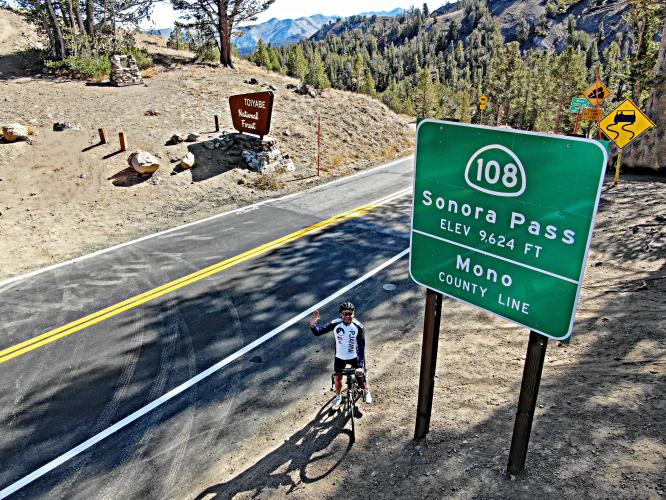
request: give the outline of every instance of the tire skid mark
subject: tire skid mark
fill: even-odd
[[[132,353],[129,358],[124,364],[111,400],[107,402],[97,419],[90,434],[95,435],[111,425],[115,418],[118,409],[129,389],[139,360],[145,335],[145,328],[143,317],[139,311],[134,311],[133,330],[128,350]],[[74,466],[68,468],[68,477],[53,490],[54,496],[61,498],[67,497],[73,488],[79,481],[79,477],[85,474],[84,468],[88,466],[92,459],[91,455],[87,454],[76,462]]]
[[[55,354],[55,350],[50,349],[40,357],[33,369],[27,377],[16,377],[14,390],[15,394],[12,404],[13,409],[3,427],[13,425],[15,420],[20,417],[24,410],[25,399],[30,397],[28,391],[35,386],[39,379],[47,372],[46,367],[52,363],[51,357]],[[73,298],[73,293],[69,290],[63,290],[59,303],[62,306]],[[65,307],[56,307],[57,311],[54,319],[58,322],[62,322],[67,312]],[[40,406],[44,414],[48,411],[51,400],[50,399]],[[56,286],[58,273],[54,273],[51,279],[53,283],[55,290],[59,290]],[[52,305],[57,301],[52,301],[48,303]]]
[[[195,420],[196,412],[196,404],[198,396],[198,386],[195,385],[186,395],[187,401],[185,409],[179,417],[185,419],[178,435],[174,436],[173,442],[178,443],[173,451],[173,457],[170,464],[168,473],[162,483],[162,491],[161,498],[169,498],[173,497],[169,493],[175,486],[180,478],[179,473],[183,465]],[[183,339],[187,353],[187,379],[194,377],[197,372],[197,366],[192,335],[180,311],[176,310],[175,314]]]
[[[133,485],[131,478],[125,478],[125,469],[134,461],[141,461],[145,448],[155,430],[154,425],[155,421],[160,418],[160,412],[154,412],[134,425],[123,447],[114,470],[99,493],[98,498],[114,499],[125,496],[119,494],[124,488],[122,483]],[[145,399],[151,401],[164,394],[166,385],[173,366],[179,334],[178,324],[174,317],[174,309],[178,301],[179,296],[172,296],[167,299],[165,315],[166,315],[164,335],[159,335],[160,351],[160,358],[158,368],[150,390]],[[142,470],[138,466],[135,470]]]
[[[111,425],[114,420],[119,420],[115,416],[124,396],[126,396],[134,376],[144,342],[145,336],[145,322],[141,310],[136,310],[132,319],[131,326],[126,326],[129,330],[129,343],[127,351],[131,353],[122,366],[112,397],[104,406],[96,419],[90,435],[94,435]],[[52,490],[56,497],[64,498],[70,496],[72,490],[78,482],[80,477],[85,474],[85,469],[89,464],[92,458],[89,454],[81,457],[67,469],[67,477]],[[144,286],[150,284],[141,273],[127,276],[135,282],[131,286]],[[77,342],[76,347],[83,343]],[[133,249],[130,253],[137,253]]]

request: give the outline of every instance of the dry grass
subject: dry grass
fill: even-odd
[[[251,185],[256,189],[264,191],[274,191],[282,189],[286,186],[284,182],[279,177],[279,173],[276,173],[260,175],[255,178]]]
[[[331,164],[333,168],[340,166],[344,161],[345,157],[341,151],[338,151],[333,158]]]
[[[163,71],[163,67],[155,65],[157,66],[152,66],[140,72],[143,79],[149,79],[154,77]]]

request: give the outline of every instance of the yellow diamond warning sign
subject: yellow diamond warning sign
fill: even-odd
[[[656,126],[630,99],[627,99],[601,120],[599,124],[602,130],[608,138],[612,140],[619,148],[623,148],[646,131]]]
[[[582,94],[585,98],[587,98],[593,106],[599,106],[604,100],[608,98],[611,94],[610,90],[601,82],[596,82],[596,83],[587,88]]]

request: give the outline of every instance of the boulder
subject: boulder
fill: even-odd
[[[68,122],[57,122],[53,124],[53,131],[62,131],[70,129],[73,130],[79,130],[78,126],[72,123]]]
[[[167,145],[175,145],[181,143],[185,141],[186,137],[178,133],[172,135],[170,139],[164,144]]]
[[[9,142],[22,141],[27,140],[29,135],[29,129],[21,124],[16,123],[12,123],[2,127],[2,134],[4,139]]]
[[[296,89],[296,93],[303,95],[308,95],[314,98],[316,98],[318,94],[317,95],[317,90],[313,87],[305,83],[303,83],[300,87]]]
[[[157,170],[160,166],[159,160],[156,157],[149,153],[144,151],[135,151],[128,157],[128,163],[138,174],[151,174]]]
[[[192,152],[188,152],[180,161],[180,167],[183,169],[188,169],[192,168],[195,164],[195,158]]]

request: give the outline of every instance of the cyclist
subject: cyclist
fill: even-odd
[[[356,374],[359,386],[363,391],[364,402],[368,404],[372,403],[372,399],[365,376],[365,343],[364,328],[361,322],[355,318],[355,306],[350,302],[345,302],[339,305],[340,317],[335,319],[323,326],[317,326],[320,315],[318,310],[313,311],[310,320],[310,325],[312,333],[317,336],[333,331],[335,336],[336,346],[334,365],[334,372],[341,372],[347,364],[356,369]],[[336,411],[342,403],[342,376],[335,376],[335,391],[336,395],[331,408]]]

